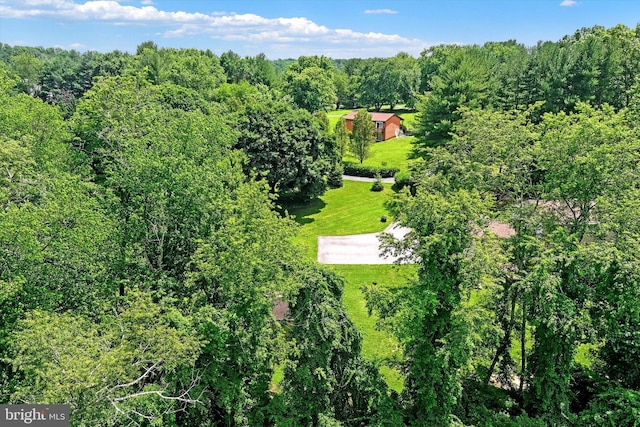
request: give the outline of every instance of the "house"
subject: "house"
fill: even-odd
[[[375,124],[375,129],[374,133],[377,141],[384,141],[399,135],[401,131],[402,119],[394,113],[388,113],[374,112],[369,114],[371,114],[372,120]],[[349,131],[353,131],[353,121],[358,111],[353,111],[344,116],[346,122],[346,126]]]

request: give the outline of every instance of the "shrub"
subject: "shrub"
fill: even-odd
[[[379,192],[384,190],[384,188],[383,183],[382,183],[380,174],[376,174],[376,179],[373,183],[371,189],[371,191]]]
[[[399,168],[388,168],[364,165],[356,163],[348,162],[343,162],[344,170],[344,175],[349,175],[363,177],[375,178],[377,173],[383,178],[389,178],[394,176],[399,170]]]
[[[344,172],[343,164],[337,163],[335,167],[329,174],[327,177],[327,181],[328,185],[332,188],[342,188],[343,184],[342,176]]]
[[[640,415],[640,392],[635,390],[620,388],[613,388],[598,395],[580,415],[581,425],[608,427],[606,426],[631,426],[636,425]]]

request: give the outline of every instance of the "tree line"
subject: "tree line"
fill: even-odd
[[[153,41],[140,44],[135,55],[117,51],[106,53],[68,51],[56,48],[40,48],[0,45],[0,61],[4,62],[21,78],[20,89],[68,109],[90,88],[94,77],[118,75],[147,67],[148,77],[155,82],[168,81],[207,92],[222,82],[236,84],[241,82],[278,88],[293,99],[297,106],[313,112],[335,107],[380,109],[384,106],[394,107],[401,104],[413,109],[424,101],[424,96],[438,98],[443,105],[429,107],[440,120],[450,120],[449,116],[460,105],[491,105],[505,109],[517,109],[538,101],[545,101],[543,112],[571,111],[578,102],[606,103],[620,109],[629,104],[629,92],[638,71],[638,30],[619,25],[609,28],[597,26],[582,29],[557,41],[538,42],[535,46],[526,46],[513,40],[468,46],[440,45],[424,50],[417,59],[403,52],[391,58],[343,59],[309,56],[285,60],[268,60],[264,54],[242,57],[230,50],[216,57],[211,51],[159,48]],[[450,129],[445,126],[442,130],[427,128],[435,137],[442,137]]]

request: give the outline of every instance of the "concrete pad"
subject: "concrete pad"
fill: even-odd
[[[410,228],[401,226],[397,223],[393,223],[387,227],[384,231],[384,233],[386,233],[390,234],[396,239],[400,240],[404,238],[411,230]]]
[[[343,180],[352,181],[365,182],[369,182],[373,183],[377,180],[374,178],[362,177],[354,176],[344,175],[342,176]],[[381,178],[381,183],[393,184],[395,183],[395,179],[393,177],[389,178]]]
[[[379,235],[382,233],[369,233],[365,234],[342,236],[318,236],[318,262],[325,264],[393,264],[397,257],[382,257],[380,249],[380,244]],[[383,231],[389,233],[397,239],[402,239],[411,230],[392,224]]]

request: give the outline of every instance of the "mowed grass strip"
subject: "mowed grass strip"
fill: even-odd
[[[376,282],[375,286],[386,287],[397,287],[405,283],[411,276],[415,275],[416,269],[414,265],[405,265],[397,266],[396,265],[336,265],[331,267],[345,279],[345,287],[343,295],[343,303],[349,316],[363,336],[362,351],[364,357],[376,363],[390,388],[399,392],[402,390],[404,378],[393,365],[401,360],[401,349],[395,337],[386,331],[377,330],[376,323],[378,319],[375,315],[369,316],[364,297],[362,287]]]
[[[384,205],[393,192],[390,184],[385,184],[385,189],[381,192],[371,192],[372,183],[366,182],[345,181],[342,188],[328,190],[323,196],[303,205],[288,205],[283,206],[295,220],[302,226],[295,241],[304,247],[306,255],[312,259],[317,261],[317,236],[337,236],[378,232],[384,230],[392,218],[389,212]],[[384,223],[379,220],[383,215],[388,217],[389,222]]]

